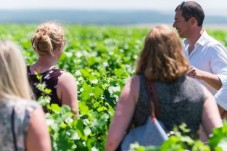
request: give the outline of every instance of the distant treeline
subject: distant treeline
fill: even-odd
[[[163,23],[172,24],[174,16],[174,12],[166,13],[162,13],[157,11],[147,10],[110,10],[112,11],[104,10],[0,10],[0,24],[7,23],[38,23],[43,22],[49,20],[54,20],[63,23],[72,24],[76,24],[109,25],[121,25],[142,24],[148,24]],[[206,16],[205,23],[210,24],[227,24],[227,17],[219,16]]]

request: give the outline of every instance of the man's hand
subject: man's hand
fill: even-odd
[[[215,74],[200,70],[192,66],[191,66],[188,71],[187,74],[187,76],[197,79],[202,80],[217,90],[219,90],[222,86],[222,84],[218,76]]]
[[[202,79],[203,71],[200,70],[192,66],[191,66],[188,71],[187,74],[187,76],[198,79]]]

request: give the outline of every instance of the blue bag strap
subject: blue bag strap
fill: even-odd
[[[13,108],[11,116],[11,128],[13,136],[14,150],[17,151],[18,151],[17,144],[17,140],[15,130],[15,124],[14,120],[15,114],[15,109],[13,105]]]

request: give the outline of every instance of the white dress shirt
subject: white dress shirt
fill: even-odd
[[[198,69],[214,74],[218,76],[222,84],[222,86],[218,91],[209,85],[205,82],[201,80],[199,80],[203,85],[207,87],[207,88],[214,96],[217,102],[220,106],[226,110],[227,110],[227,49],[219,42],[210,36],[204,31],[203,33],[196,43],[195,42],[194,48],[190,54],[188,50],[189,44],[187,40],[184,41],[184,48],[185,54],[189,60],[190,61],[190,65],[193,66]]]

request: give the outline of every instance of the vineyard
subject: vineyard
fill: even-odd
[[[58,63],[58,67],[63,69],[71,73],[76,78],[78,86],[78,97],[80,113],[80,117],[75,119],[68,106],[60,107],[56,105],[49,106],[49,110],[53,112],[46,114],[52,141],[52,147],[54,151],[70,151],[74,150],[91,151],[100,151],[104,150],[104,146],[109,124],[114,113],[114,109],[120,92],[126,81],[130,76],[134,74],[134,69],[135,61],[142,47],[144,39],[149,29],[147,28],[132,27],[88,26],[63,25],[66,31],[66,37],[67,43],[64,51]],[[30,44],[30,40],[36,28],[36,25],[0,25],[0,39],[11,40],[17,43],[22,48],[24,56],[28,65],[32,64],[36,59],[37,57]],[[180,135],[167,143],[166,143],[169,149],[175,144],[175,148],[178,145],[182,146],[184,142],[197,146],[204,147],[204,151],[210,149],[199,142],[188,139]],[[217,137],[210,139],[212,144],[215,148],[224,138],[226,144],[227,134],[227,124],[221,129],[217,129],[215,135]],[[227,47],[227,30],[208,30],[208,33],[220,41]],[[45,96],[42,101],[45,102]],[[151,148],[150,148],[150,150],[156,150]]]

